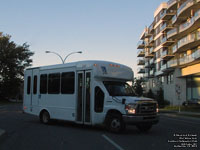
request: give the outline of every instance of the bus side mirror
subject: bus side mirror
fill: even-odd
[[[126,99],[122,99],[122,104],[125,104]]]

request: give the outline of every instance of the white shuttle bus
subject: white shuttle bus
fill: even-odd
[[[106,61],[80,61],[78,62],[70,63],[40,67],[25,69],[24,86],[24,93],[23,112],[39,116],[41,122],[46,124],[49,123],[50,119],[57,119],[75,122],[79,124],[94,125],[105,125],[111,132],[118,132],[124,130],[126,124],[132,124],[137,126],[139,130],[146,131],[150,129],[152,125],[158,123],[159,119],[158,114],[157,102],[151,99],[142,97],[136,97],[131,86],[127,82],[133,80],[133,73],[132,69],[124,65]]]

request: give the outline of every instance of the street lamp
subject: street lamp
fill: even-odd
[[[57,57],[58,55],[61,60],[63,64],[64,64],[67,58],[71,55],[76,53],[80,53],[81,55],[82,51],[73,52],[69,54],[63,59],[61,56],[61,55],[58,54],[58,53],[50,51],[44,51],[47,53],[52,53],[57,55]]]

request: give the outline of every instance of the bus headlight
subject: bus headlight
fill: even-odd
[[[128,114],[135,114],[136,112],[136,110],[137,104],[126,104],[125,106],[125,110],[126,110]]]

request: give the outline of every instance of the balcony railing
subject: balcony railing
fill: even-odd
[[[152,46],[149,50],[149,52],[150,54],[154,52],[154,48]]]
[[[167,69],[167,64],[165,64],[161,66],[161,71],[163,71]]]
[[[149,27],[149,32],[151,33],[153,31],[154,27],[154,23],[152,23]]]
[[[175,23],[177,19],[177,15],[174,15],[172,18],[172,24],[174,24]]]
[[[137,49],[140,49],[144,48],[145,45],[143,44],[145,44],[144,41],[139,41],[137,45]]]
[[[186,9],[194,4],[194,0],[188,0],[182,4],[179,8],[177,12],[177,15],[181,15],[179,14],[181,13]]]
[[[163,31],[167,26],[167,24],[165,23],[161,26],[160,31]]]
[[[144,65],[145,63],[144,59],[138,59],[137,61],[137,65]]]
[[[171,30],[167,32],[167,38],[173,37],[172,36],[177,34],[177,28],[175,28],[171,29]]]
[[[199,10],[195,13],[194,17],[193,17],[188,21],[184,23],[179,26],[179,32],[185,31],[187,29],[193,25],[195,21],[199,19],[200,17],[200,10]]]
[[[138,73],[145,73],[145,69],[143,68],[139,68],[137,69]]]
[[[177,2],[177,0],[170,0],[166,3],[168,4],[168,8],[169,8]]]
[[[166,14],[167,13],[165,9],[160,15],[160,19],[161,18],[166,15]]]
[[[190,34],[178,41],[178,48],[179,48],[185,45],[194,41],[195,41],[195,33],[191,34]]]
[[[144,57],[145,54],[143,48],[141,51],[141,49],[137,51],[137,57]]]
[[[172,59],[168,61],[167,64],[168,68],[177,66],[178,64],[178,60],[176,59]]]
[[[168,39],[166,38],[168,37],[163,37],[163,40],[162,38],[161,42],[163,46],[168,46],[172,44],[173,42],[174,44],[174,40]]]
[[[195,61],[195,60],[200,58],[200,49],[198,49],[198,50],[191,54],[186,56],[179,59],[179,64],[181,65],[189,63]]]
[[[152,43],[154,39],[153,35],[149,38],[149,42]]]
[[[177,45],[176,43],[173,47],[172,45],[172,52],[174,53],[178,50]]]

